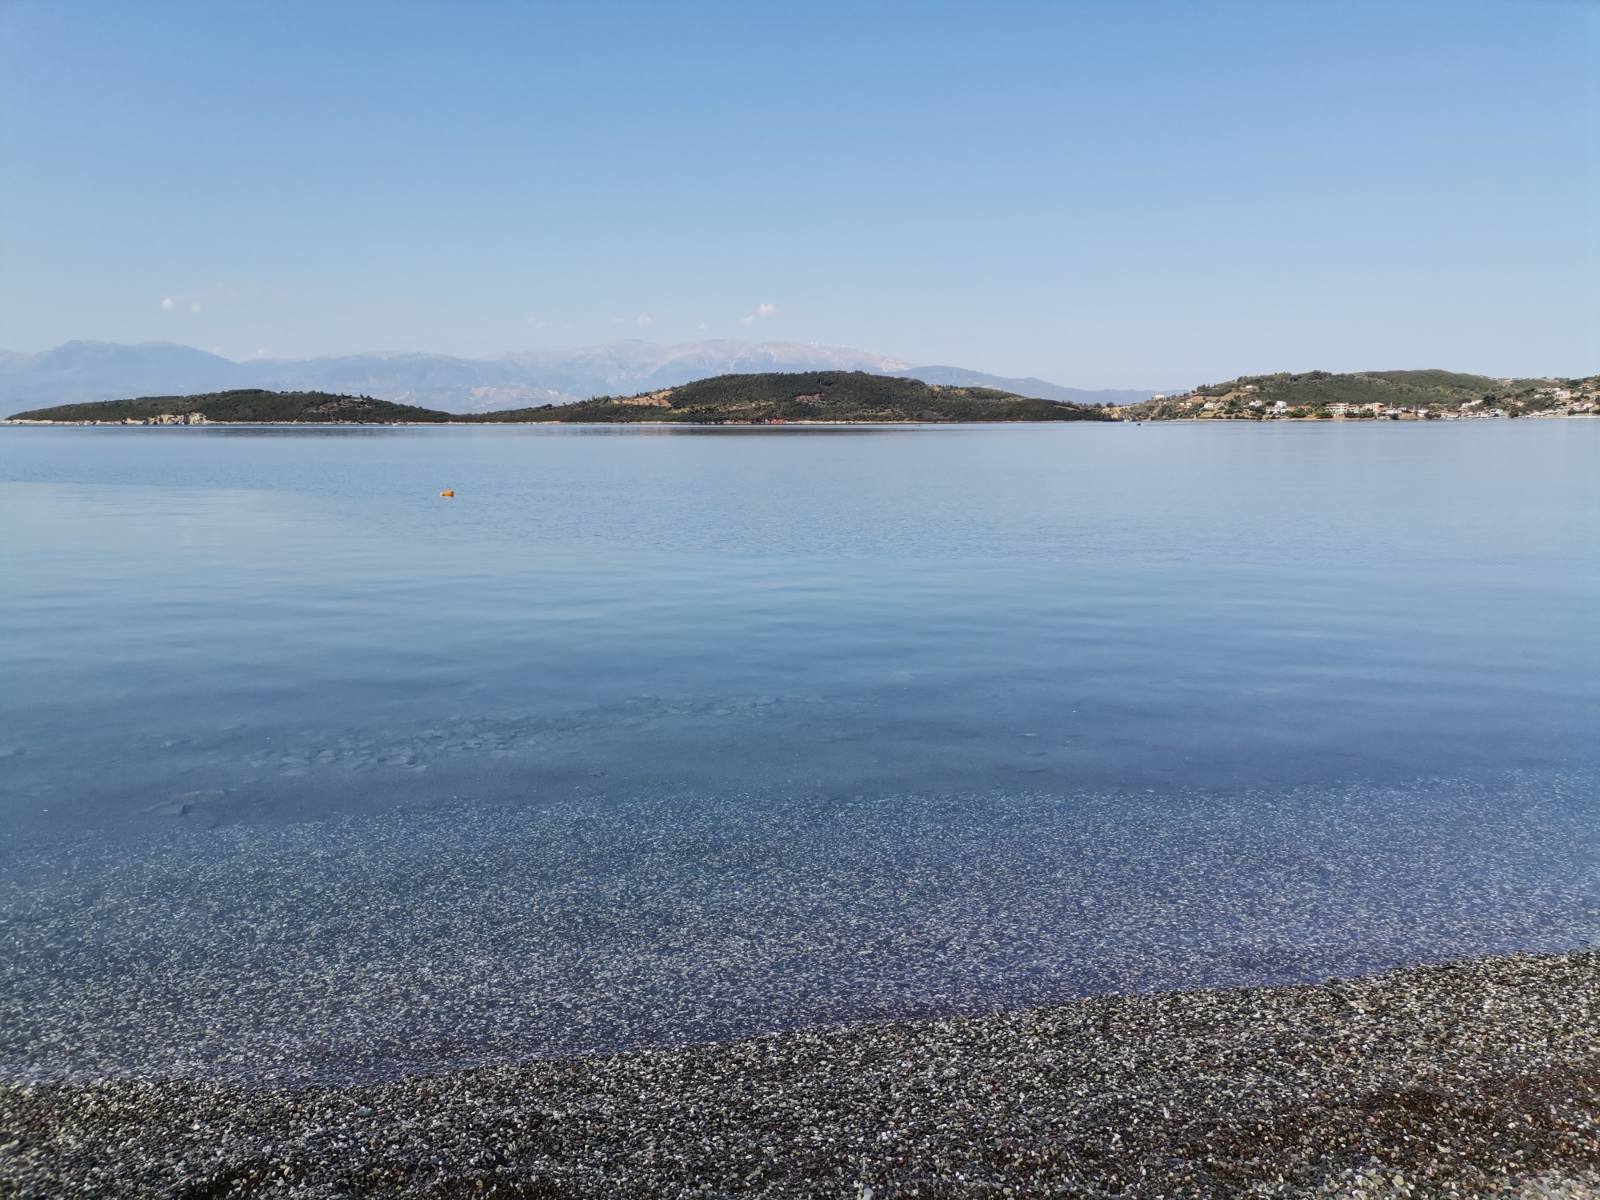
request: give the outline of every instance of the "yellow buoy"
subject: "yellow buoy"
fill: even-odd
[[[448,489],[441,491],[440,496],[443,498],[455,498],[455,493],[453,489]]]

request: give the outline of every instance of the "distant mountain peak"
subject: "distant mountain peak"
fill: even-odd
[[[917,367],[901,359],[847,347],[794,342],[717,339],[665,345],[631,338],[567,350],[514,351],[488,358],[467,358],[416,351],[392,350],[310,358],[262,358],[239,361],[173,342],[121,343],[77,339],[35,354],[0,353],[0,412],[138,396],[207,393],[243,388],[349,393],[455,412],[474,412],[528,405],[573,402],[595,396],[646,392],[719,375],[811,371],[857,371],[913,378],[936,384],[988,387],[1038,398],[1083,403],[1128,403],[1150,397],[1151,391],[1096,392],[1067,388],[1038,379],[1014,379],[956,367]]]

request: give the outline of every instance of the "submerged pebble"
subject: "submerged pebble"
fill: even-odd
[[[92,1078],[109,1073],[187,1074],[222,1079],[343,1083],[535,1058],[719,1040],[821,1024],[1015,1009],[1105,993],[1306,981],[1483,953],[1563,950],[1600,943],[1600,796],[1585,776],[1542,776],[1483,781],[1433,780],[1408,788],[1135,796],[1122,793],[810,796],[668,793],[564,802],[548,808],[439,798],[424,806],[292,824],[250,824],[252,795],[184,794],[156,832],[11,840],[0,854],[0,1079]]]

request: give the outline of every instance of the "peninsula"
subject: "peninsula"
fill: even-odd
[[[1137,421],[1310,419],[1315,420],[1444,420],[1593,415],[1600,410],[1600,375],[1581,378],[1498,378],[1436,370],[1401,370],[1334,374],[1324,371],[1244,376],[1220,384],[1204,385],[1182,394],[1166,395],[1109,410],[1119,419]]]
[[[859,372],[802,372],[725,375],[627,397],[600,397],[578,402],[472,414],[456,414],[372,398],[323,392],[283,392],[247,389],[185,396],[157,396],[41,408],[15,414],[8,420],[20,423],[142,425],[229,423],[419,424],[587,423],[781,424],[786,423],[943,423],[1113,420],[1111,409],[1042,399],[982,387],[933,385],[912,379]]]

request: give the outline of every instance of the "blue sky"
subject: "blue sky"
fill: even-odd
[[[658,342],[730,337],[823,342],[1085,386],[1176,386],[1275,369],[1441,366],[1499,374],[1600,372],[1600,3],[949,4],[42,3],[0,0],[0,348],[32,351],[71,338],[179,341],[239,357],[411,348],[474,355],[643,337]]]

